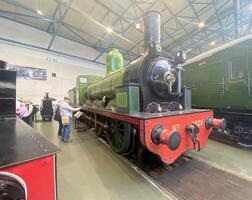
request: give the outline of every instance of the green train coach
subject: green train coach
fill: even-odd
[[[249,35],[221,46],[188,60],[185,64],[180,66],[184,68],[183,75],[184,84],[192,89],[192,105],[196,108],[209,108],[214,109],[215,116],[220,117],[225,117],[228,123],[227,128],[229,134],[238,144],[247,147],[252,147],[252,93],[251,89],[252,65],[252,35]]]
[[[79,75],[76,80],[76,104],[79,105],[83,105],[85,103],[85,99],[84,94],[86,93],[87,87],[90,84],[95,81],[97,81],[101,79],[102,79],[102,77],[97,75]]]
[[[88,85],[95,81],[102,79],[102,77],[97,75],[79,75],[76,79],[76,86],[68,91],[68,96],[69,96],[71,100],[73,105],[83,105],[85,102],[85,97],[84,95],[86,92]]]

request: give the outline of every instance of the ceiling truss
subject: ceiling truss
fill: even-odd
[[[56,37],[59,36],[89,47],[96,49],[99,53],[95,59],[90,61],[97,62],[103,54],[108,52],[111,47],[116,47],[120,49],[126,59],[129,60],[137,56],[143,51],[144,41],[142,36],[140,40],[135,39],[133,34],[143,36],[143,29],[137,29],[135,25],[141,22],[142,15],[149,10],[156,9],[160,11],[162,16],[169,16],[162,19],[162,46],[164,51],[173,55],[176,51],[181,49],[189,52],[189,56],[193,57],[214,47],[209,44],[213,41],[217,46],[232,40],[252,33],[252,17],[251,0],[188,0],[178,9],[174,9],[171,5],[168,0],[128,0],[128,3],[124,5],[116,0],[105,1],[99,0],[93,0],[94,4],[90,14],[98,5],[105,11],[100,20],[97,20],[97,24],[105,27],[105,22],[109,17],[114,16],[110,23],[113,30],[112,34],[108,34],[105,28],[102,33],[97,33],[90,32],[88,28],[79,27],[74,24],[68,23],[65,19],[74,9],[73,5],[77,0],[70,0],[66,1],[58,0],[50,0],[55,2],[56,7],[51,15],[38,15],[35,8],[22,3],[22,0],[0,0],[1,2],[19,9],[14,11],[0,9],[0,17],[14,21],[47,32],[52,36],[48,47],[43,50],[52,51],[52,46]],[[46,23],[46,28],[30,22],[30,20]],[[68,35],[61,31],[62,27],[70,33]],[[205,26],[199,28],[199,24],[204,22]],[[6,37],[0,39],[7,41]],[[123,43],[128,43],[127,48]],[[44,1],[37,0],[42,4]],[[29,44],[22,43],[24,46]],[[33,47],[40,48],[35,45]],[[109,1],[109,4],[104,3]]]

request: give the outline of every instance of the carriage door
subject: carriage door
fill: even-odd
[[[252,106],[252,41],[250,40],[247,47],[247,56],[246,54],[247,58],[247,84],[248,96],[249,96],[247,104],[248,109],[251,110]]]
[[[234,56],[233,56],[228,59],[228,75],[229,79],[227,95],[229,100],[229,107],[234,109],[238,109],[242,107],[244,107],[240,105],[245,105],[246,103],[245,99],[248,95],[248,91],[247,82],[248,78],[247,67],[247,57],[244,53],[242,56],[242,52],[236,52],[238,53]]]

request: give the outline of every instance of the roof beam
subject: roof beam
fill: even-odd
[[[58,11],[59,8],[60,10],[60,3],[57,3],[57,5],[53,15],[53,18],[55,18]],[[54,26],[54,23],[51,22],[48,27],[48,30],[46,31],[50,32],[51,27]],[[53,28],[54,30],[54,27]]]
[[[60,24],[64,26],[68,26],[65,28],[69,29],[69,28],[77,31],[96,39],[98,39],[95,35],[91,34],[71,25],[67,24],[61,19],[54,18],[47,16],[41,16],[25,15],[21,13],[9,12],[8,10],[8,13],[4,12],[0,12],[0,13],[17,16],[23,16],[31,18],[34,18],[38,20],[49,22],[55,25],[56,24]],[[30,8],[20,3],[16,3],[16,1],[12,0],[1,0],[4,1],[6,3],[19,7],[25,10],[35,14],[35,13],[37,14],[36,10],[32,8]],[[46,31],[35,26],[31,25],[27,23],[22,23],[21,21],[12,19],[13,18],[2,16],[4,15],[0,15],[0,17],[8,19],[25,25],[30,26],[37,29]],[[101,49],[98,49],[96,46],[92,45],[88,45],[91,43],[86,43],[86,39],[85,41],[85,45],[93,48],[101,52]],[[58,35],[62,37],[62,33],[61,35],[57,30],[57,33],[54,35]],[[78,41],[74,41],[81,44],[84,44]],[[68,10],[71,7],[67,7]],[[64,38],[68,39],[70,38],[66,38],[64,35]],[[108,43],[105,39],[104,42],[106,42]],[[61,2],[57,1],[55,1],[59,3]],[[54,36],[53,38],[55,38]],[[50,44],[49,46],[51,46]]]
[[[52,23],[58,23],[58,21],[53,19],[41,16],[36,16],[20,13],[10,11],[2,10],[0,8],[0,13],[5,15],[12,16],[18,16],[27,18],[36,19],[34,20],[39,20]]]
[[[31,25],[22,21],[17,20],[19,19],[14,19],[10,17],[2,15],[0,11],[0,18],[1,18],[15,22],[29,27],[45,32],[49,33],[46,30],[33,25]],[[97,50],[97,51],[101,49],[96,48],[98,47],[93,46],[88,42],[82,38],[84,40],[82,41],[86,41],[86,42],[82,42],[66,37],[62,34],[60,33],[58,33],[59,36],[65,39],[67,39],[77,43],[81,43],[80,44],[94,48]],[[72,31],[70,28],[69,31]],[[80,35],[79,37],[81,37]]]
[[[125,29],[120,36],[122,37],[117,36],[115,37],[109,45],[109,46],[113,46],[115,42],[116,42],[120,39],[133,27],[134,27],[135,22],[131,23],[125,28]],[[146,12],[147,12],[157,5],[157,3],[161,0],[154,0],[151,2],[147,2],[149,5],[145,11]],[[135,20],[137,21],[140,20],[140,19],[142,16],[143,15],[139,15]],[[135,43],[137,46],[139,45]],[[133,6],[132,4],[131,6]]]
[[[83,61],[95,63],[103,65],[105,64],[97,61],[95,61],[91,60],[87,58],[81,57],[80,57],[73,55],[61,52],[54,50],[41,47],[34,45],[33,45],[26,43],[19,42],[17,41],[4,38],[0,38],[0,42],[15,44],[16,45],[28,47],[40,50],[47,52],[56,54],[69,57],[71,58],[78,59]]]
[[[194,14],[199,23],[201,23],[201,22],[200,18],[195,9],[195,8],[192,3],[191,0],[188,0],[189,5],[193,11]],[[208,35],[205,30],[203,26],[202,30],[203,28],[203,32],[207,39],[209,39],[208,36]]]
[[[207,19],[206,23],[209,27],[210,24],[215,24],[217,19],[216,20],[215,13],[214,13]],[[202,30],[201,30],[197,28],[196,29],[192,29],[190,32],[191,35],[195,35],[199,34]],[[221,15],[223,19],[223,16],[227,15],[227,13],[230,13],[230,9],[226,9],[224,12],[220,13],[220,17]],[[187,40],[187,36],[183,36],[185,35],[182,36],[178,39],[181,43],[186,41]],[[218,11],[222,9],[225,5],[229,3],[229,0],[225,0],[227,1],[219,8],[218,7]],[[173,48],[174,48],[174,44],[173,44],[166,50],[169,50]]]
[[[220,17],[218,11],[214,2],[213,0],[212,5],[214,9],[215,14],[219,25],[220,26],[221,34],[223,42],[225,42],[226,41],[225,36],[223,29],[223,25]]]
[[[47,16],[40,16],[35,18],[42,21],[45,21],[55,23],[61,23],[61,25],[67,26],[72,29],[82,33],[88,36],[96,39],[101,39],[97,37],[92,34],[82,30],[82,29],[76,27],[68,24],[62,21],[61,21],[58,19]],[[18,4],[17,6],[14,2],[16,1],[10,0],[1,0],[9,4],[11,4],[18,7],[23,8],[25,10],[29,11],[33,13],[36,13],[36,10],[33,9],[23,5],[19,3]],[[9,14],[16,15],[17,15],[17,13],[12,12]],[[34,17],[29,15],[26,17],[32,17],[30,18]],[[105,39],[104,42],[107,42]],[[57,0],[56,2],[58,2]]]
[[[69,3],[69,7],[65,8],[64,13],[63,11],[63,15],[61,9],[62,8],[60,4],[59,5],[59,10],[58,8],[59,16],[59,22],[56,30],[54,29],[53,35],[51,40],[48,46],[48,50],[50,49],[56,37],[60,27],[62,24],[69,10],[71,5],[73,2],[73,0],[70,0]]]
[[[235,39],[238,39],[239,37],[239,29],[238,25],[239,15],[239,9],[240,5],[239,7],[240,1],[238,0],[233,0],[233,4],[234,20],[234,25]]]
[[[142,10],[141,8],[142,12],[141,15],[135,16],[135,20],[134,22],[129,24],[129,25],[122,34],[122,36],[126,34],[130,29],[131,28],[135,27],[135,25],[134,27],[135,23],[141,19],[143,14],[145,13],[143,12],[147,12],[149,11],[158,4],[160,0],[153,0],[149,2],[146,1],[145,3],[147,3],[150,5],[145,9],[147,10]],[[112,43],[112,44],[116,42],[119,38],[120,40],[120,37],[117,37]],[[131,5],[134,7],[138,4],[137,3],[136,1],[135,4]],[[137,30],[139,31],[138,28]],[[135,14],[137,14],[136,12]],[[140,7],[139,8],[140,10]]]
[[[169,7],[166,2],[163,1],[163,3],[170,14],[175,17],[176,18],[174,18],[176,22],[181,28],[185,33],[188,38],[189,39],[193,40],[193,37],[191,33],[186,30],[184,26],[173,12]],[[197,44],[197,47],[201,53],[201,50],[199,46]],[[190,2],[189,3],[190,5]]]
[[[130,8],[131,6],[130,4],[126,9],[124,9],[123,13],[121,15],[117,15],[116,13],[117,18],[116,19],[112,24],[113,27],[117,22],[119,22],[120,21]],[[107,33],[106,32],[100,37],[103,38],[104,38]],[[97,44],[99,41],[99,40],[95,43],[96,46]],[[99,2],[101,4],[98,0],[95,1]],[[111,11],[111,9],[107,8],[108,9]]]

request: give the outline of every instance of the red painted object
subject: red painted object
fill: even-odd
[[[167,142],[171,136],[172,131],[171,133],[168,129],[164,129],[161,134],[160,137],[160,143],[166,145],[167,143]]]
[[[205,147],[206,143],[211,132],[212,128],[207,129],[205,125],[205,120],[209,117],[213,116],[212,111],[207,111],[205,112],[173,116],[166,117],[147,120],[144,121],[144,129],[140,129],[145,132],[144,146],[146,146],[148,150],[156,154],[158,154],[165,163],[170,164],[174,162],[178,157],[189,150],[194,149],[192,138],[187,129],[189,125],[195,124],[199,127],[199,131],[196,135],[198,140],[200,144],[201,149]],[[171,150],[168,146],[165,141],[167,141],[170,135],[174,131],[178,132],[181,137],[181,142],[179,146],[176,150]],[[161,138],[161,144],[154,144],[151,136],[153,128],[157,125],[162,125],[164,128]]]
[[[209,110],[197,110],[191,109],[184,111],[179,111],[163,113],[147,113],[125,114],[108,111],[103,110],[94,108],[87,107],[83,107],[83,110],[95,114],[102,115],[107,117],[136,125],[139,127],[139,136],[141,144],[147,149],[153,153],[157,154],[161,157],[162,161],[168,164],[172,163],[180,156],[186,152],[193,149],[198,151],[204,148],[211,132],[213,128],[220,128],[225,129],[225,123],[226,123],[224,119],[213,119],[213,112]],[[97,123],[95,119],[91,119],[95,123]]]
[[[49,155],[49,156],[36,159],[18,164],[3,168],[0,168],[0,172],[7,172],[15,175],[23,179],[27,189],[27,200],[55,200],[57,199],[56,176],[56,165],[55,158],[56,160],[56,155]]]
[[[214,129],[221,129],[223,125],[223,119],[213,119],[212,126]],[[226,126],[225,124],[224,126]]]

